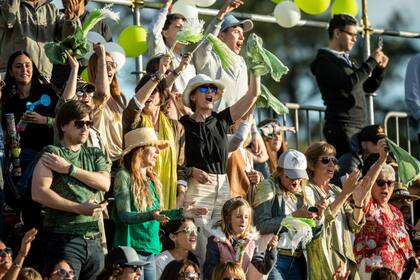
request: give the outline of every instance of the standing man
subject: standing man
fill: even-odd
[[[106,208],[106,203],[97,204],[99,201],[100,191],[108,191],[111,183],[109,171],[110,167],[104,154],[100,149],[84,145],[89,135],[89,129],[93,124],[90,115],[90,108],[80,101],[72,100],[63,105],[56,117],[56,123],[61,143],[57,146],[47,146],[43,151],[35,167],[32,184],[32,198],[44,206],[46,210],[43,227],[45,242],[43,247],[46,262],[56,259],[63,259],[70,263],[74,270],[76,279],[94,280],[104,266],[104,256],[101,248],[98,224],[98,215]]]
[[[408,111],[411,117],[415,118],[415,123],[417,124],[418,142],[420,145],[420,53],[411,58],[407,66],[406,72],[405,83],[405,100]],[[420,147],[416,154],[417,159],[420,159]]]
[[[328,32],[330,41],[328,47],[318,50],[315,60],[311,65],[311,71],[315,76],[326,108],[325,117],[324,135],[327,141],[337,149],[337,158],[350,150],[350,139],[352,135],[360,131],[365,122],[365,113],[366,107],[365,94],[374,92],[378,89],[383,78],[383,71],[388,63],[388,58],[382,51],[381,46],[374,50],[369,58],[360,65],[349,58],[349,54],[357,40],[357,22],[355,18],[347,14],[336,14],[329,22]]]

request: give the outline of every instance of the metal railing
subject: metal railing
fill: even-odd
[[[405,139],[408,146],[404,147],[411,155],[411,146],[410,123],[410,119],[407,113],[403,112],[390,112],[385,115],[384,121],[384,126],[385,132],[391,140],[393,140],[400,147],[401,139]],[[393,124],[393,130],[389,129]],[[402,130],[401,126],[399,125],[404,126]],[[404,133],[401,133],[403,129]]]

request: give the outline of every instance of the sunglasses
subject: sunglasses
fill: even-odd
[[[194,226],[188,226],[184,228],[175,232],[174,233],[174,234],[178,234],[179,233],[184,232],[188,234],[190,234],[194,232],[196,235],[199,231],[199,228]]]
[[[395,181],[391,181],[391,180],[386,181],[381,179],[377,179],[376,182],[376,184],[380,187],[384,187],[386,183],[388,186],[392,186],[393,185]]]
[[[200,86],[197,88],[200,93],[209,93],[216,94],[217,90],[217,87],[213,86]]]
[[[181,272],[180,275],[182,278],[182,279],[189,280],[198,280],[200,275],[199,273],[193,272]]]
[[[76,94],[77,97],[83,97],[84,93],[85,94],[90,97],[93,97],[94,93],[94,91],[90,91],[85,90],[81,91],[77,91]]]
[[[52,273],[51,275],[57,275],[61,278],[63,279],[64,278],[68,275],[69,276],[72,278],[74,277],[74,271],[72,270],[67,270],[63,268],[61,268],[57,270]]]
[[[126,265],[128,266],[123,266],[123,268],[131,268],[132,270],[132,272],[136,272],[137,270],[142,268],[141,266],[135,265]]]
[[[76,120],[78,121],[74,121],[74,126],[78,129],[80,129],[83,128],[86,124],[87,128],[91,128],[93,125],[93,121],[90,120],[86,121]]]
[[[230,277],[224,277],[223,280],[240,280],[240,278]]]
[[[10,255],[11,257],[13,253],[13,250],[9,247],[7,247],[3,249],[0,249],[0,257],[2,257],[6,254]]]
[[[321,163],[324,164],[329,164],[331,161],[335,166],[338,162],[338,161],[336,157],[332,157],[324,156],[320,158]]]
[[[116,63],[112,61],[106,61],[106,64],[107,68],[111,68],[116,69],[117,67],[117,63]]]

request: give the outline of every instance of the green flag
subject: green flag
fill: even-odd
[[[398,146],[398,145],[389,139],[387,139],[389,148],[396,160],[398,164],[398,175],[402,182],[407,186],[420,177],[420,162],[406,151]]]

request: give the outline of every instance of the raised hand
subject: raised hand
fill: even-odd
[[[233,11],[239,7],[240,6],[244,4],[244,1],[240,0],[226,0],[224,4],[221,9],[220,9],[218,14],[218,18],[222,20],[225,16],[227,14]]]
[[[26,232],[22,239],[19,253],[26,257],[27,256],[29,252],[31,247],[31,243],[35,238],[37,234],[37,229],[33,228]]]
[[[363,177],[363,178],[357,185],[353,192],[352,196],[356,206],[360,207],[364,207],[366,205],[364,205],[366,201],[366,197],[370,194],[371,188],[370,183],[371,185],[371,180],[370,176],[367,175]]]
[[[361,175],[361,172],[357,169],[355,169],[347,178],[343,186],[343,193],[346,194],[351,194],[354,190],[357,185],[357,181],[358,181]]]
[[[187,68],[191,61],[192,57],[192,56],[191,52],[188,52],[183,55],[179,65],[175,70],[177,74],[178,74]]]
[[[184,208],[185,206],[183,213],[184,217],[191,218],[197,218],[208,214],[208,209],[203,207],[194,207],[195,203],[195,201],[191,202],[184,202]]]
[[[159,223],[163,224],[167,223],[170,219],[165,215],[161,215],[160,213],[160,209],[156,209],[158,210],[154,210],[152,214],[153,214],[153,218],[159,222]]]

